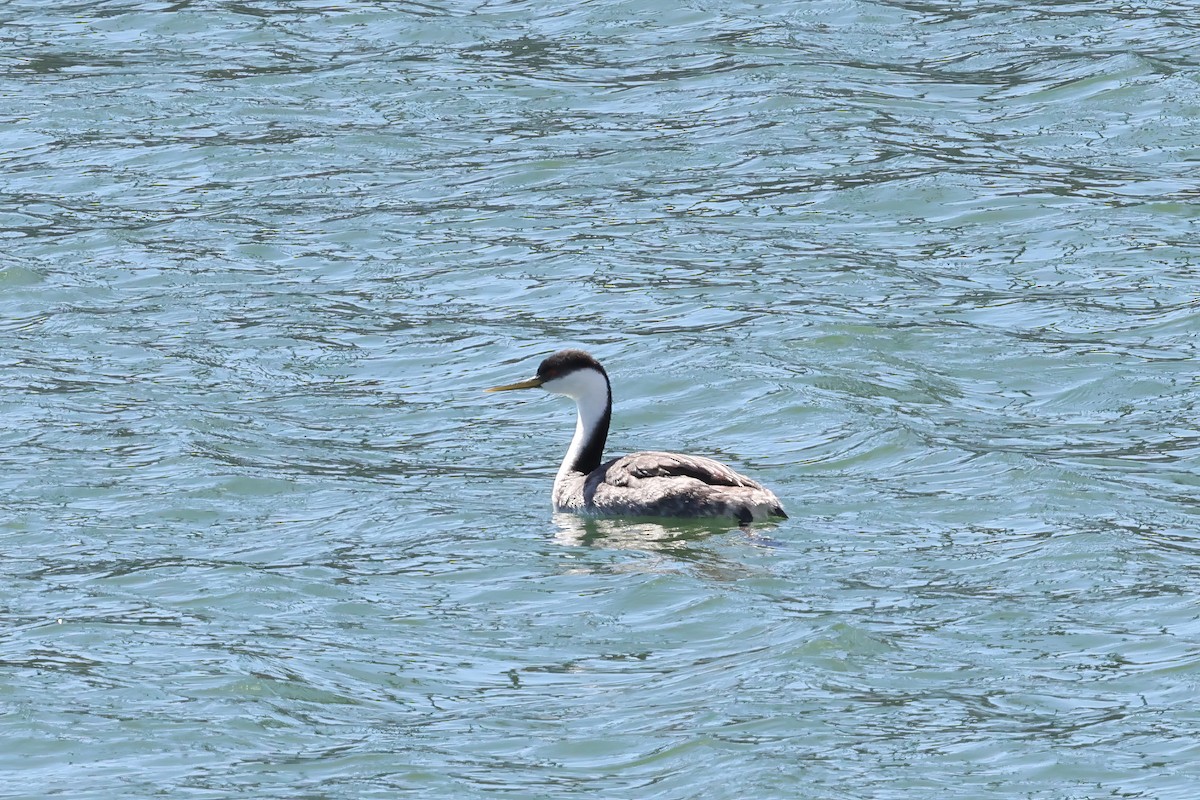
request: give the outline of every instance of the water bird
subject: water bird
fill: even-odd
[[[638,452],[601,463],[612,414],[611,384],[604,368],[593,356],[577,348],[557,351],[541,362],[534,378],[486,389],[490,392],[537,388],[572,398],[577,404],[577,423],[573,437],[553,483],[552,502],[555,511],[609,517],[732,518],[742,524],[787,516],[777,496],[759,483],[708,457],[656,451]]]

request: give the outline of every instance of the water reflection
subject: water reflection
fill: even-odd
[[[779,543],[768,536],[770,525],[742,528],[722,520],[637,519],[633,520],[599,519],[559,513],[553,516],[555,543],[571,547],[583,547],[601,551],[640,552],[641,557],[591,563],[586,560],[572,560],[571,572],[588,573],[618,572],[690,574],[706,581],[729,582],[759,575],[760,570],[744,562],[744,546],[779,547]]]
[[[735,529],[734,525],[726,521],[653,519],[635,520],[600,519],[556,512],[552,517],[557,530],[554,536],[556,543],[571,546],[596,546],[614,549],[661,550],[670,549],[686,549],[699,538]]]
[[[727,560],[716,551],[732,542],[759,547],[780,547],[781,543],[768,536],[776,525],[762,524],[751,527],[740,527],[724,520],[651,519],[598,519],[556,512],[552,517],[555,527],[554,540],[557,544],[573,547],[589,547],[608,550],[632,550],[665,555],[677,560],[706,565],[710,568],[718,567],[718,562]],[[739,565],[725,563],[724,567],[744,571]],[[733,577],[724,573],[725,578]]]

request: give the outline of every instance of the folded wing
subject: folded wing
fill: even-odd
[[[760,484],[738,473],[722,463],[706,457],[656,451],[634,453],[603,464],[585,479],[583,497],[586,511],[603,514],[635,514],[651,516],[692,517],[730,517],[741,522],[786,516],[777,497]]]

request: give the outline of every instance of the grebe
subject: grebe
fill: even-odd
[[[602,455],[610,425],[612,409],[611,387],[606,371],[596,359],[582,350],[567,349],[552,354],[539,365],[535,378],[486,389],[490,392],[538,388],[575,399],[578,415],[574,436],[555,478],[552,492],[553,510],[599,516],[637,516],[711,518],[733,518],[741,524],[786,516],[775,493],[715,460],[699,456],[653,451],[636,453],[602,463]]]

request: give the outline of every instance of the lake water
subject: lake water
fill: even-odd
[[[1187,2],[559,2],[11,1],[0,6],[0,586],[0,768],[3,797],[342,798],[1194,798],[1200,790],[1200,388],[1196,361],[1200,327],[1200,14]],[[791,519],[757,528],[577,521],[550,514],[549,485],[574,424],[570,402],[541,394],[483,395],[483,387],[527,377],[548,352],[585,346],[608,366],[617,400],[610,453],[658,447],[717,456],[777,489]]]

